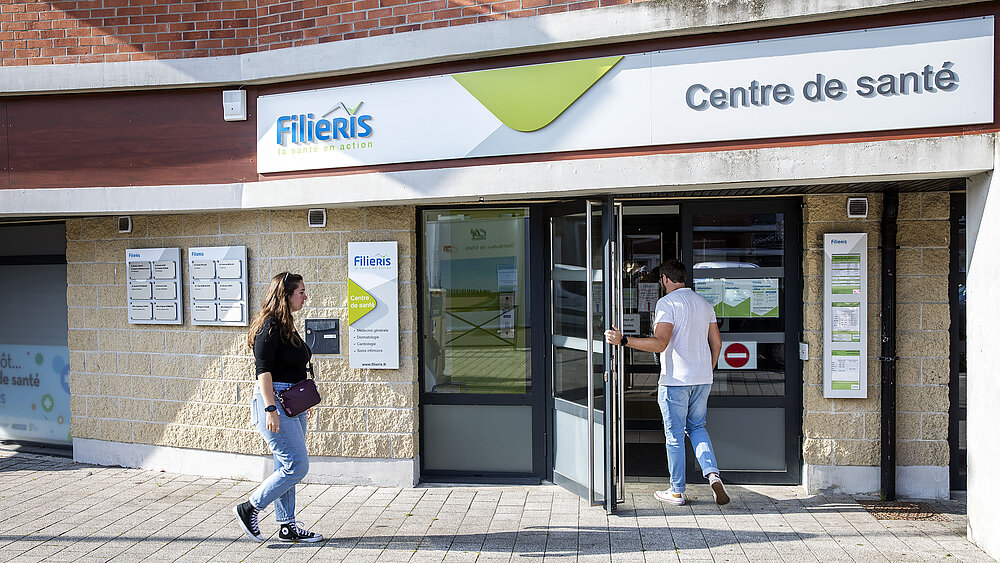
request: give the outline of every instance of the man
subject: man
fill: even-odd
[[[607,343],[660,354],[660,371],[657,396],[664,424],[671,489],[654,493],[658,500],[676,505],[685,505],[685,433],[689,437],[703,473],[708,479],[717,504],[728,504],[730,498],[719,476],[714,451],[706,427],[707,404],[715,369],[721,349],[721,339],[714,310],[705,299],[686,286],[687,274],[685,266],[677,260],[670,260],[653,270],[666,294],[656,304],[652,338],[626,337],[615,326],[605,332]]]

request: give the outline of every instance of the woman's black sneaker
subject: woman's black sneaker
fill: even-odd
[[[259,530],[258,521],[259,510],[248,501],[246,501],[234,507],[233,511],[240,526],[247,535],[252,539],[261,542],[265,541]]]
[[[313,533],[302,528],[300,522],[292,522],[281,525],[278,537],[280,541],[289,542],[299,542],[312,543],[322,541],[323,537],[321,535]]]

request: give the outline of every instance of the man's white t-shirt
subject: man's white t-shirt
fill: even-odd
[[[655,311],[654,323],[669,323],[674,326],[668,346],[660,355],[660,371],[659,385],[673,386],[711,384],[713,380],[712,358],[708,340],[709,324],[717,321],[715,311],[707,301],[691,289],[686,287],[677,289],[658,300]]]

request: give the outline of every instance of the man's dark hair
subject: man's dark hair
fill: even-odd
[[[655,268],[654,271],[657,281],[663,275],[673,282],[678,283],[686,283],[687,275],[687,271],[685,266],[682,262],[672,259],[664,262]]]

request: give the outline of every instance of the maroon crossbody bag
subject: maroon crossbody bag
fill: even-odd
[[[321,401],[321,397],[316,386],[314,373],[312,363],[310,362],[307,369],[308,374],[311,376],[278,393],[278,398],[286,414],[291,417],[296,416],[316,405]]]

